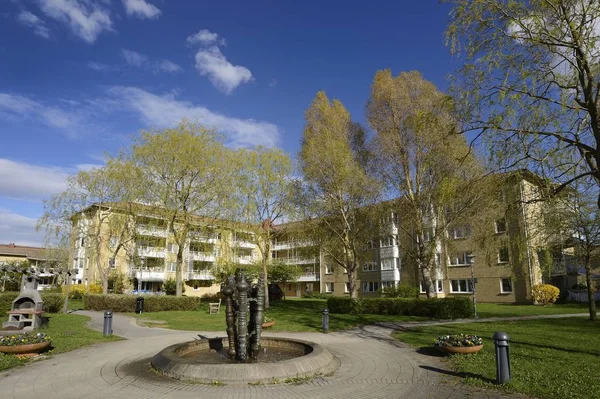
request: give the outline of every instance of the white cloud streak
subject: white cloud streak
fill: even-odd
[[[174,73],[177,72],[182,71],[182,68],[177,64],[168,60],[161,60],[161,61],[155,64],[154,67],[157,71],[164,72]]]
[[[136,87],[123,87],[119,86],[109,89],[109,93],[121,102],[122,106],[131,110],[138,114],[142,121],[148,125],[162,128],[172,126],[182,119],[186,118],[217,130],[226,134],[230,145],[236,147],[251,147],[259,145],[271,147],[277,145],[279,138],[279,132],[277,127],[269,122],[235,118],[213,112],[202,106],[185,101],[177,100],[173,94],[157,95]]]
[[[66,180],[69,175],[69,171],[65,168],[53,167],[46,167],[13,161],[8,159],[0,158],[0,196],[19,200],[38,201],[51,195],[63,191],[66,187]]]
[[[101,32],[105,31],[112,31],[112,23],[109,10],[100,2],[92,0],[38,0],[41,10],[46,16],[68,25],[73,33],[88,43],[94,43]]]
[[[24,246],[43,246],[44,240],[44,231],[37,232],[35,227],[38,220],[14,213],[7,209],[0,209],[0,243],[4,244],[13,243]]]
[[[120,54],[125,61],[128,65],[138,67],[142,67],[147,66],[148,61],[147,57],[137,52],[130,50],[125,49],[121,49]]]
[[[49,106],[23,96],[15,95],[4,93],[0,93],[0,113],[5,113],[11,116],[17,116],[23,118],[32,118],[40,121],[52,127],[63,129],[73,128],[77,121],[77,117],[73,114],[66,112],[58,107]]]
[[[191,35],[187,37],[186,42],[189,45],[199,44],[204,46],[217,45],[226,45],[225,39],[219,38],[218,34],[209,31],[205,29],[201,29],[198,33]]]
[[[134,16],[141,19],[154,19],[159,18],[162,13],[160,9],[144,0],[123,0],[123,4],[125,8],[127,16]]]
[[[239,85],[252,81],[253,77],[251,71],[245,67],[232,65],[221,52],[219,48],[214,45],[206,49],[201,49],[197,52],[195,57],[196,63],[196,68],[202,76],[207,76],[213,85],[221,91],[227,94],[231,94]]]
[[[105,72],[116,69],[115,67],[105,64],[91,61],[87,63],[88,67],[96,71],[101,72]]]
[[[28,11],[23,10],[18,14],[17,19],[22,25],[33,28],[35,34],[46,39],[50,39],[50,31],[43,20],[42,20],[34,14]]]

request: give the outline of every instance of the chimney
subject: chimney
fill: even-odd
[[[15,248],[15,243],[9,243],[8,247],[9,246],[11,248]]]

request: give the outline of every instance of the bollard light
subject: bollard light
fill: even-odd
[[[496,384],[504,384],[510,382],[511,378],[511,373],[509,353],[509,336],[504,332],[496,332],[493,337],[495,346],[496,364]]]
[[[104,316],[103,335],[106,337],[112,335],[112,320],[113,316],[111,311],[105,311]]]
[[[323,333],[327,333],[328,332],[329,316],[329,312],[327,308],[324,308],[322,314],[322,323]]]

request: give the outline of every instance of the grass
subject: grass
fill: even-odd
[[[505,331],[510,337],[510,352],[512,381],[501,389],[547,399],[559,399],[566,398],[577,399],[600,398],[600,380],[597,375],[597,366],[600,360],[600,322],[591,322],[585,318],[567,318],[475,323],[422,327],[394,333],[395,338],[420,348],[423,353],[433,354],[437,352],[432,348],[434,339],[440,335],[462,333],[476,334],[484,339],[484,349],[478,353],[467,355],[454,355],[447,358],[450,367],[472,385],[488,387],[497,387],[492,383],[495,379],[495,362],[494,345],[491,338],[496,331]]]
[[[322,332],[322,311],[326,306],[326,300],[312,299],[287,299],[272,303],[270,308],[265,315],[275,320],[275,325],[266,331],[306,332]],[[145,313],[135,316],[141,319],[159,320],[166,321],[165,325],[159,326],[179,330],[204,331],[224,331],[226,326],[225,319],[225,306],[222,305],[220,315],[208,315],[208,305],[204,304],[200,311],[172,311]],[[370,315],[336,314],[329,314],[329,331],[336,331],[360,325],[389,321],[410,321],[423,320],[423,318],[400,316]]]
[[[71,351],[78,348],[98,343],[120,340],[122,339],[116,336],[104,337],[101,332],[94,331],[86,327],[89,317],[80,315],[66,314],[48,314],[50,321],[47,327],[43,327],[39,331],[48,334],[52,340],[50,355]],[[14,355],[0,353],[0,371],[21,365],[29,360],[20,360]]]
[[[588,305],[585,303],[555,304],[547,306],[522,305],[518,304],[504,304],[478,303],[477,306],[478,315],[480,318],[499,317],[511,317],[535,315],[544,315],[565,314],[584,313],[588,313]]]

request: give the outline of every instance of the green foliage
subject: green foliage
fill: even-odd
[[[222,299],[222,295],[219,291],[219,293],[210,294],[206,294],[202,295],[201,300],[203,302],[210,302],[214,303],[219,301],[219,299]]]
[[[303,298],[310,299],[327,299],[331,298],[333,294],[331,293],[327,293],[311,292],[307,291],[303,294]]]
[[[126,281],[125,275],[122,273],[115,271],[111,271],[108,278],[109,278],[109,284],[112,288],[112,293],[117,294],[123,294],[125,289]]]
[[[176,293],[176,280],[171,278],[170,278],[165,281],[163,285],[163,289],[166,295],[174,296]]]
[[[536,304],[543,305],[553,304],[558,298],[560,294],[560,290],[556,287],[552,285],[548,284],[540,284],[532,286],[532,293],[533,299]]]
[[[473,306],[471,300],[465,297],[447,298],[408,299],[402,298],[364,298],[354,299],[343,297],[332,297],[328,299],[327,303],[331,313],[348,313],[365,314],[398,315],[426,317],[440,319],[468,318],[473,316]]]
[[[269,274],[268,278],[269,282],[274,283],[283,283],[296,281],[301,274],[301,270],[298,266],[281,263],[273,263],[269,269]]]
[[[133,295],[98,295],[90,294],[84,296],[84,309],[89,310],[103,311],[110,310],[114,312],[134,312],[136,303],[137,296]],[[199,309],[201,301],[199,297],[190,297],[182,296],[178,297],[168,296],[143,296],[144,300],[144,312],[174,311],[197,310]]]
[[[22,333],[13,335],[5,336],[0,336],[0,346],[14,346],[35,344],[44,342],[51,341],[51,338],[47,335],[43,333],[29,334],[31,333]]]
[[[2,315],[6,315],[6,312],[10,311],[12,306],[12,302],[16,299],[19,294],[19,292],[3,292],[5,293],[0,293],[0,314]]]
[[[395,287],[390,287],[382,289],[381,292],[382,297],[387,298],[414,298],[418,297],[419,293],[419,289],[417,287],[407,284],[403,283]]]
[[[53,293],[42,291],[41,295],[43,302],[43,307],[44,311],[51,313],[56,313],[60,312],[63,306],[64,302],[64,296],[59,293]]]

